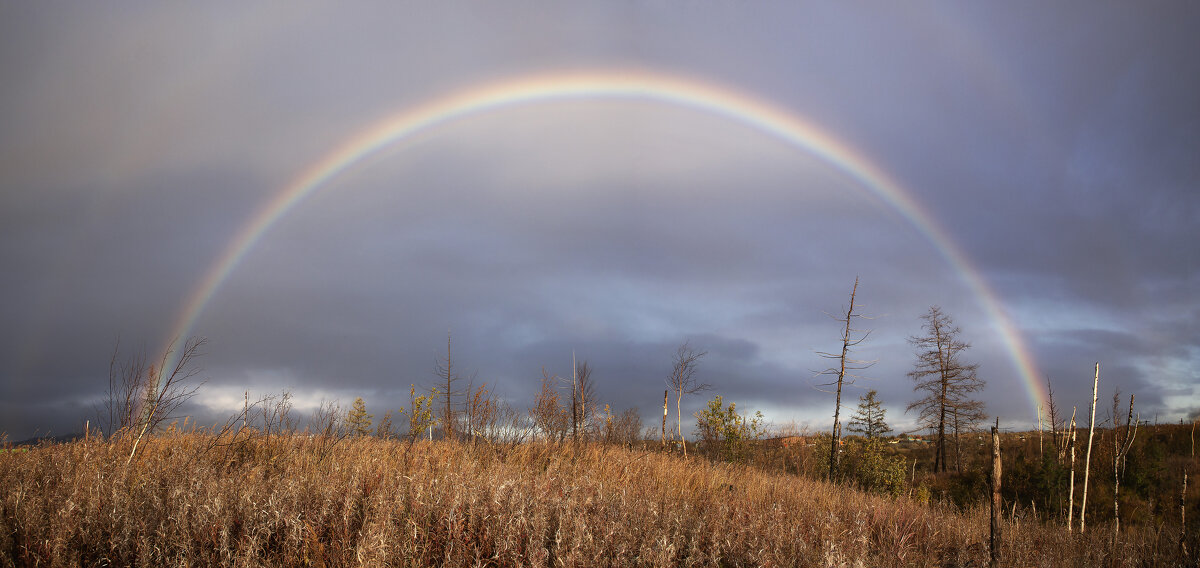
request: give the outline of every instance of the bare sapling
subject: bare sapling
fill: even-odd
[[[1080,515],[1080,533],[1085,532],[1086,520],[1086,510],[1088,483],[1090,470],[1090,459],[1095,427],[1095,411],[1097,399],[1097,395],[1099,371],[1099,363],[1095,363],[1095,373],[1090,420],[1088,443],[1085,461],[1085,466],[1083,492],[1081,500]]]
[[[677,433],[685,458],[687,454],[686,441],[682,433],[681,401],[684,394],[695,394],[710,389],[711,385],[707,383],[701,383],[695,376],[699,361],[707,352],[697,351],[686,341],[678,347],[674,358],[672,372],[666,382],[668,387],[675,392],[677,415]]]

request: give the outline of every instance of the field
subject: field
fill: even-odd
[[[988,564],[988,510],[873,494],[796,475],[643,449],[593,444],[474,445],[449,442],[406,442],[366,437],[337,441],[298,434],[218,440],[208,434],[168,432],[151,438],[128,464],[132,441],[96,439],[40,446],[31,451],[0,454],[0,564],[7,566],[434,566],[980,566]],[[1116,540],[1108,527],[1097,525],[1084,534],[1066,532],[1060,525],[1006,516],[1000,556],[1004,566],[1173,566],[1183,564],[1178,525],[1147,523],[1122,531]]]

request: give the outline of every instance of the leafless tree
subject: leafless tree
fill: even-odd
[[[543,369],[543,376],[540,390],[536,396],[534,406],[529,409],[529,414],[534,426],[544,434],[548,440],[563,441],[570,424],[569,410],[561,404],[559,391],[557,385],[559,377],[550,375]]]
[[[699,382],[695,376],[699,361],[707,352],[698,352],[690,346],[689,342],[685,341],[678,348],[674,356],[672,373],[666,382],[668,387],[674,392],[676,397],[677,417],[676,431],[686,457],[686,443],[682,434],[681,405],[682,396],[686,394],[695,394],[711,388],[710,384]]]
[[[984,382],[976,376],[978,364],[967,364],[959,360],[960,354],[971,346],[958,338],[961,331],[939,307],[933,306],[923,317],[925,335],[909,337],[909,342],[918,348],[916,368],[907,375],[916,382],[914,390],[925,394],[922,398],[909,404],[906,411],[918,410],[918,422],[936,432],[936,441],[934,470],[944,472],[947,468],[948,457],[946,445],[947,427],[954,429],[956,416],[960,423],[965,419],[982,414],[982,405],[969,397],[984,387]]]
[[[451,348],[451,335],[448,331],[447,338],[446,358],[437,360],[435,366],[435,374],[438,378],[439,389],[442,401],[440,421],[445,439],[452,440],[456,438],[457,422],[457,412],[455,408],[455,400],[464,395],[463,391],[457,386],[461,379],[454,366]]]
[[[589,408],[595,404],[595,384],[592,378],[592,369],[586,361],[579,361],[574,367],[572,386],[571,423],[572,439],[577,442],[581,439],[587,440],[590,419]]]
[[[1047,405],[1047,416],[1051,432],[1052,445],[1056,453],[1056,463],[1062,464],[1066,458],[1066,454],[1068,437],[1065,432],[1064,416],[1062,416],[1054,400],[1052,385],[1049,376],[1046,377],[1048,398]]]
[[[172,364],[175,341],[167,347],[157,364],[151,364],[144,348],[122,359],[119,338],[110,358],[109,383],[105,406],[108,417],[105,429],[111,434],[123,431],[137,434],[139,438],[154,431],[165,421],[177,418],[177,410],[194,396],[202,383],[193,381],[200,371],[194,364],[196,359],[204,354],[200,351],[207,342],[205,338],[189,338]]]
[[[1067,523],[1068,533],[1073,530],[1074,497],[1075,477],[1076,447],[1077,428],[1076,419],[1077,407],[1073,407],[1072,417],[1070,421],[1067,445],[1069,449],[1070,468],[1068,521]]]
[[[336,445],[350,435],[350,430],[346,427],[345,420],[346,415],[336,401],[322,401],[309,418],[308,430],[314,446],[314,453],[318,461],[322,461],[328,457]]]
[[[870,331],[864,331],[852,328],[852,323],[856,318],[870,319],[855,313],[855,299],[859,280],[857,276],[850,295],[850,300],[844,316],[830,316],[843,325],[840,353],[818,352],[821,357],[838,361],[836,365],[825,370],[819,374],[836,377],[831,382],[821,385],[827,387],[834,387],[836,394],[831,446],[829,460],[829,478],[834,479],[838,465],[841,428],[840,419],[840,412],[842,391],[845,384],[852,384],[855,377],[852,371],[867,369],[875,362],[854,359],[849,356],[851,348],[860,344],[870,335]]]
[[[617,415],[612,415],[609,406],[605,405],[605,423],[603,429],[604,434],[603,438],[606,443],[617,444],[629,447],[637,441],[642,429],[642,420],[636,408],[629,408]]]
[[[1115,539],[1120,529],[1119,495],[1121,478],[1124,473],[1126,457],[1132,446],[1136,436],[1138,418],[1134,417],[1134,394],[1130,396],[1128,415],[1124,423],[1124,432],[1121,436],[1122,424],[1119,417],[1119,390],[1114,393],[1112,405],[1113,435],[1114,450],[1113,455],[1114,496],[1114,521],[1113,526]]]
[[[477,387],[472,386],[468,388],[467,407],[466,411],[468,435],[473,445],[481,438],[489,441],[499,416],[499,410],[491,389],[485,383]]]
[[[188,338],[176,356],[174,340],[164,351],[157,364],[147,364],[148,359],[143,351],[135,354],[119,364],[119,340],[110,360],[109,390],[106,404],[109,416],[109,429],[114,433],[121,432],[134,436],[134,442],[128,461],[132,462],[143,439],[157,430],[164,422],[177,418],[176,411],[194,396],[203,383],[194,380],[199,371],[194,364],[206,342],[205,338]]]

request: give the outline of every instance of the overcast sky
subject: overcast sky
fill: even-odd
[[[457,93],[535,75],[598,72],[687,79],[760,100],[813,125],[901,186],[991,288],[1061,405],[1087,407],[1093,364],[1101,363],[1101,409],[1117,388],[1136,395],[1143,417],[1175,422],[1200,408],[1200,12],[1194,3],[729,3],[665,2],[284,4],[32,3],[0,6],[0,429],[12,439],[79,431],[105,393],[112,348],[159,350],[235,235],[307,168],[387,116]],[[898,431],[913,426],[910,336],[921,333],[919,316],[936,304],[954,318],[987,387],[979,396],[1004,425],[1033,427],[1035,404],[987,303],[914,222],[836,165],[733,116],[661,100],[586,95],[490,109],[422,131],[349,168],[298,203],[257,239],[202,309],[189,333],[209,339],[197,366],[206,381],[190,409],[207,420],[240,408],[242,396],[291,390],[301,414],[325,400],[365,399],[376,416],[407,401],[409,383],[428,388],[451,332],[456,366],[522,409],[530,404],[542,372],[569,376],[572,355],[590,362],[603,401],[654,418],[673,353],[683,340],[706,352],[697,375],[714,390],[686,401],[685,416],[715,393],[774,422],[828,429],[834,400],[812,375],[829,365],[817,352],[839,350],[839,324],[827,315],[843,309],[856,276],[862,327],[874,331],[853,355],[876,362],[843,397],[851,408],[865,389],[876,389]]]

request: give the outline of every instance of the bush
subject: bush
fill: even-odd
[[[713,458],[735,463],[745,461],[750,450],[749,442],[760,438],[764,432],[762,412],[757,412],[748,420],[736,412],[736,403],[729,403],[728,407],[723,407],[723,398],[719,395],[710,401],[706,409],[696,414],[697,422],[697,436],[702,447]]]
[[[852,481],[864,490],[895,496],[902,495],[906,486],[907,461],[903,458],[887,453],[885,443],[879,439],[866,439],[864,440],[851,440],[848,446],[846,459],[841,460],[842,476]]]

